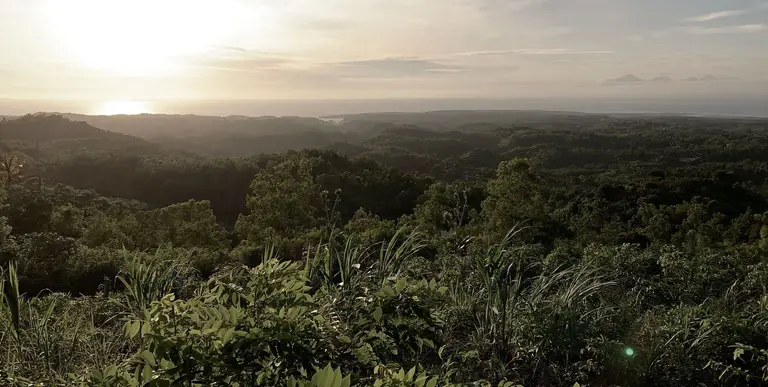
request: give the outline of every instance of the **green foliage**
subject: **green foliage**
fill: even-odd
[[[6,329],[6,332],[18,335],[20,328],[20,302],[21,302],[18,278],[14,264],[12,262],[8,268],[7,280],[4,272],[0,271],[0,310],[2,310],[2,315],[10,318],[11,329]],[[8,288],[6,291],[6,280],[8,284]]]
[[[269,260],[252,269],[238,268],[226,275],[213,279],[195,296],[187,300],[179,300],[170,294],[153,303],[149,309],[134,315],[126,322],[125,331],[131,337],[140,337],[142,344],[137,359],[142,380],[189,382],[206,383],[223,382],[229,385],[273,384],[301,374],[301,369],[310,369],[315,363],[312,355],[322,348],[317,315],[313,315],[314,304],[302,277],[301,265]]]
[[[0,217],[0,249],[2,249],[4,244],[6,243],[8,237],[11,233],[12,229],[12,227],[7,224],[7,218],[3,217]]]
[[[148,257],[142,254],[135,254],[128,262],[126,267],[117,277],[124,287],[125,303],[127,309],[139,312],[147,310],[152,302],[159,300],[166,295],[173,292],[182,290],[190,274],[188,267],[177,261],[167,260],[160,254]]]
[[[467,225],[479,214],[482,197],[482,189],[476,185],[460,182],[449,184],[438,182],[429,187],[425,193],[421,203],[414,211],[414,218],[422,227],[426,227],[431,231],[447,231]]]
[[[73,301],[67,295],[53,294],[44,297],[27,299],[20,295],[16,274],[11,264],[7,276],[1,272],[0,285],[0,343],[5,350],[0,357],[0,377],[7,377],[6,381],[12,385],[33,385],[31,380],[44,384],[67,385],[66,380],[71,379],[66,375],[79,373],[86,374],[92,369],[102,364],[113,362],[126,350],[126,345],[111,328],[108,321],[98,327],[94,326],[99,308],[98,303],[90,300]],[[9,285],[6,290],[5,283]]]
[[[177,247],[203,247],[213,249],[223,249],[228,248],[230,244],[224,229],[217,221],[208,201],[189,201],[172,205],[156,210],[138,213],[136,217],[138,229],[130,232],[138,248],[157,248],[167,243]]]
[[[417,230],[413,230],[409,232],[406,228],[400,228],[390,240],[386,243],[382,243],[379,249],[377,264],[377,274],[382,281],[398,278],[401,274],[405,267],[405,263],[414,259],[426,246],[421,233]]]
[[[361,208],[354,215],[344,227],[344,232],[352,237],[356,238],[361,245],[368,245],[388,240],[393,236],[396,231],[396,226],[394,221],[382,220],[379,216],[372,214]]]
[[[524,222],[529,225],[533,226],[533,230],[541,230],[547,223],[548,217],[546,210],[547,193],[541,180],[528,160],[516,159],[501,163],[497,169],[496,178],[489,181],[487,187],[488,195],[482,205],[482,209],[487,224],[486,229],[497,235],[503,235],[510,229],[519,225]]]
[[[324,149],[232,159],[206,159],[189,154],[169,153],[147,142],[44,114],[0,123],[2,160],[24,159],[23,167],[0,175],[0,385],[123,386],[517,386],[603,385],[608,386],[765,385],[768,338],[768,189],[764,121],[556,115],[540,113],[477,113],[484,125],[464,121],[475,113],[425,112],[425,128],[399,125],[411,115],[376,115],[393,123],[350,121],[337,126],[294,118],[264,119],[276,125],[319,125],[328,130],[364,130],[332,148],[372,158],[349,157]],[[247,136],[252,119],[223,118],[211,120]],[[295,133],[271,133],[260,148],[302,137]],[[318,142],[340,137],[315,132]],[[132,118],[156,126],[155,117]],[[235,153],[251,149],[245,139]]]
[[[315,372],[310,381],[298,381],[294,379],[289,379],[287,383],[287,387],[348,387],[351,385],[350,376],[343,377],[340,369],[334,369],[329,365],[324,368]]]

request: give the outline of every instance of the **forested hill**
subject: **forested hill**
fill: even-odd
[[[103,195],[140,200],[154,206],[162,206],[189,199],[210,200],[216,213],[225,222],[232,225],[245,206],[244,197],[253,174],[281,156],[255,156],[260,153],[279,153],[287,149],[319,148],[332,150],[356,159],[370,159],[400,171],[448,182],[463,180],[484,181],[493,176],[500,162],[523,157],[534,163],[541,175],[559,184],[594,185],[607,184],[634,185],[650,176],[675,176],[674,181],[683,183],[685,178],[710,180],[718,176],[730,176],[728,180],[751,185],[750,189],[759,191],[767,177],[768,141],[767,121],[711,119],[683,117],[614,117],[557,113],[541,125],[460,124],[457,129],[433,129],[383,122],[364,128],[353,129],[359,122],[351,121],[339,126],[312,119],[286,118],[259,118],[252,122],[299,123],[287,134],[278,134],[276,128],[249,133],[244,123],[237,136],[226,130],[200,129],[202,137],[163,139],[157,144],[134,137],[103,130],[58,116],[28,116],[0,123],[0,147],[17,152],[30,161],[28,173],[83,189],[94,189]],[[210,121],[250,121],[243,118],[225,118],[169,116],[111,116],[115,122],[138,120],[130,125],[138,127],[142,122],[180,119]],[[547,118],[545,112],[470,112],[462,120],[469,122],[475,117],[486,118],[490,116]],[[197,149],[201,155],[247,155],[253,157],[229,159],[196,157]],[[325,129],[304,134],[307,122]],[[564,125],[563,119],[574,121],[564,129],[552,129],[551,125]],[[454,116],[461,112],[435,112],[439,116]],[[729,188],[725,191],[712,191],[712,195],[733,191]],[[411,114],[396,114],[403,120]]]
[[[143,139],[54,115],[32,115],[0,122],[0,346],[0,385],[129,386],[217,385],[330,387],[347,386],[628,386],[760,386],[768,380],[768,120],[498,112],[438,112],[421,114],[369,115],[337,124],[300,118],[213,119],[189,139],[166,127],[161,137]],[[217,131],[214,123],[228,120],[277,124],[252,132],[250,124]],[[132,126],[144,122],[168,117],[138,116]],[[131,121],[131,117],[101,118]]]
[[[468,111],[454,110],[411,113],[368,113],[335,115],[322,118],[347,124],[354,123],[362,124],[369,123],[390,123],[400,125],[414,125],[434,129],[455,129],[481,127],[490,125],[503,127],[516,126],[533,126],[541,128],[560,129],[573,129],[577,126],[592,126],[604,121],[617,120],[636,120],[653,121],[661,123],[675,123],[692,121],[729,123],[750,121],[765,122],[766,118],[732,117],[721,118],[713,117],[687,116],[668,114],[647,114],[625,113],[600,114],[564,111],[499,110],[472,110]]]
[[[438,111],[422,113],[376,113],[339,116],[324,119],[293,117],[214,117],[186,115],[91,116],[79,115],[64,115],[72,120],[85,122],[100,129],[139,137],[169,149],[213,157],[246,157],[261,153],[278,153],[290,150],[328,148],[355,155],[366,155],[383,162],[390,158],[394,167],[409,166],[414,170],[424,171],[425,162],[436,163],[434,174],[448,175],[446,163],[477,169],[477,165],[493,169],[499,160],[497,154],[514,152],[527,157],[534,153],[541,158],[548,158],[541,153],[545,148],[556,147],[561,158],[574,147],[589,148],[598,153],[605,144],[618,147],[640,147],[682,144],[673,136],[683,136],[682,145],[696,137],[717,136],[724,133],[741,138],[751,130],[758,131],[765,126],[765,119],[736,119],[619,114],[603,115],[567,112],[525,111]],[[457,159],[448,160],[445,156],[446,151],[454,153],[463,150]],[[473,158],[479,163],[465,163],[466,158]],[[551,143],[556,138],[566,141],[559,144]],[[526,149],[510,147],[522,143]],[[682,154],[683,159],[691,158]],[[421,160],[411,160],[415,156]]]
[[[515,125],[523,126],[534,125],[550,128],[573,128],[573,125],[593,125],[611,116],[601,114],[592,114],[575,112],[541,111],[494,110],[484,111],[469,111],[449,110],[418,113],[369,113],[329,116],[324,118],[329,119],[340,120],[347,125],[355,123],[359,125],[385,122],[400,125],[415,125],[432,129],[458,129],[464,127],[469,127],[485,125],[502,126],[500,127]]]
[[[184,150],[210,156],[248,156],[258,153],[278,153],[292,149],[317,148],[345,138],[336,125],[316,118],[300,117],[244,117],[240,116],[220,117],[188,115],[171,115],[149,114],[136,115],[92,116],[68,114],[64,116],[77,121],[84,121],[96,127],[129,135],[140,137],[171,148]]]
[[[151,138],[197,136],[206,134],[217,133],[227,134],[236,133],[244,133],[256,135],[293,134],[319,130],[331,130],[333,125],[319,119],[304,117],[275,117],[271,116],[257,117],[232,116],[224,117],[189,115],[175,115],[153,114],[101,116],[66,114],[65,117],[73,120],[86,122],[94,126],[104,129],[145,138]]]
[[[36,114],[0,121],[0,146],[26,153],[35,158],[46,158],[67,157],[78,154],[86,154],[109,153],[114,152],[128,154],[159,154],[163,153],[160,146],[139,138],[116,132],[107,131],[93,126],[87,123],[69,120],[60,115],[44,114]],[[38,151],[42,154],[34,154]]]

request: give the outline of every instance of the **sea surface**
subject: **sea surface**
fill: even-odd
[[[743,97],[685,99],[673,98],[633,99],[625,98],[603,99],[581,98],[513,99],[388,99],[326,100],[248,100],[171,102],[167,101],[137,101],[133,104],[120,101],[85,101],[0,100],[0,115],[19,115],[38,112],[50,112],[92,114],[103,114],[108,110],[110,115],[122,113],[114,106],[131,106],[126,113],[188,114],[226,116],[234,115],[253,116],[299,116],[318,117],[334,115],[373,112],[413,112],[443,110],[536,110],[569,111],[592,113],[635,113],[749,117],[768,117],[768,96],[762,97]],[[145,111],[136,111],[136,106],[143,106]]]

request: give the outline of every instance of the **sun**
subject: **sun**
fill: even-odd
[[[115,75],[138,76],[165,76],[183,71],[185,59],[203,53],[227,37],[236,21],[238,12],[235,0],[47,0],[48,27],[57,49],[61,50],[66,57],[78,64],[89,69],[102,71]]]
[[[132,115],[148,113],[152,113],[152,112],[147,103],[143,101],[129,101],[110,101],[102,103],[98,111],[98,115]]]

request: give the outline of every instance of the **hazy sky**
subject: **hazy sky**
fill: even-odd
[[[768,89],[768,1],[759,0],[260,0],[0,0],[0,99],[77,99],[100,100],[150,99],[265,99],[449,97],[545,97],[721,93],[766,94]]]

